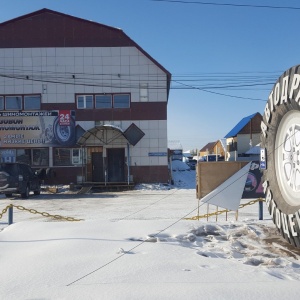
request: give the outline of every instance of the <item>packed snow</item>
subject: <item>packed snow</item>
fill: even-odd
[[[135,189],[116,192],[100,192],[94,191],[84,195],[76,194],[65,187],[58,187],[58,193],[43,192],[39,197],[31,195],[29,199],[23,200],[19,198],[10,199],[0,196],[2,216],[0,220],[0,249],[1,271],[0,299],[176,299],[268,299],[298,299],[300,291],[300,252],[285,243],[278,234],[264,206],[264,220],[258,219],[258,204],[249,205],[237,212],[197,219],[197,217],[216,210],[216,207],[206,205],[196,200],[195,187],[195,170],[190,170],[183,162],[174,162],[172,166],[173,184],[140,184]],[[13,204],[13,225],[8,225],[8,213],[2,213],[8,204]],[[56,219],[54,215],[76,218],[81,221],[71,221]],[[243,198],[242,203],[249,202]]]

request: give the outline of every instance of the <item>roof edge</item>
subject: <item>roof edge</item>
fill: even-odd
[[[104,27],[118,31],[120,31],[124,33],[122,29],[107,25],[93,21],[88,20],[83,18],[78,17],[64,13],[52,10],[47,8],[44,8],[39,10],[14,18],[0,23],[0,26],[4,25],[30,17],[40,14],[45,13],[50,13],[58,15],[75,19],[80,21],[92,23],[99,26],[99,25]]]

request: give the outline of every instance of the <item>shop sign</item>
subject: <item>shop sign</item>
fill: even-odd
[[[0,112],[0,144],[2,148],[15,148],[34,147],[57,146],[70,146],[75,144],[75,115],[74,111],[66,110],[47,111],[5,112]]]
[[[148,156],[167,156],[167,152],[150,152],[149,151]]]

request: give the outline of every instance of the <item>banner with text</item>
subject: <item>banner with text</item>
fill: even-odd
[[[75,115],[74,111],[68,110],[57,110],[53,111],[34,111],[12,112],[4,111],[0,112],[0,147],[5,148],[44,147],[47,146],[70,146],[75,144]]]

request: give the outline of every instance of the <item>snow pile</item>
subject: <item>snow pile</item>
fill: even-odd
[[[168,184],[156,183],[152,183],[150,184],[137,184],[134,189],[137,190],[168,190],[170,189],[170,185]]]
[[[0,299],[12,300],[19,299],[134,299],[171,299],[175,300],[190,299],[227,299],[236,300],[265,299],[271,296],[275,299],[297,299],[299,295],[300,265],[300,250],[292,248],[280,237],[264,206],[264,221],[258,221],[258,205],[247,206],[239,211],[238,221],[235,212],[230,212],[226,217],[219,214],[217,222],[215,216],[194,220],[195,215],[204,215],[208,209],[205,205],[200,205],[195,196],[195,171],[184,170],[172,172],[176,183],[172,186],[162,184],[152,185],[140,185],[139,189],[130,191],[93,193],[82,195],[44,193],[38,196],[31,196],[25,200],[18,198],[12,200],[0,195],[0,202],[2,209],[10,204],[27,207],[28,211],[14,209],[14,224],[8,227],[6,214],[2,217],[0,225],[1,266],[0,277]],[[68,216],[84,220],[77,222],[59,221],[53,218],[30,213],[29,209],[51,214]],[[215,209],[210,205],[210,213]]]
[[[179,160],[173,160],[171,164],[172,166],[172,171],[176,172],[179,171],[179,172],[182,171],[186,171],[190,170],[190,168],[186,163]]]

